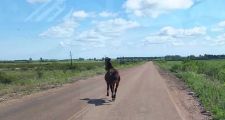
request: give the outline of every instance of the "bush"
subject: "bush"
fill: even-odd
[[[219,68],[215,66],[210,66],[210,68],[208,68],[206,72],[205,73],[205,74],[214,78],[217,78],[219,70]]]
[[[182,67],[181,69],[181,65],[176,64],[174,65],[170,68],[170,71],[174,72],[178,73],[177,72],[181,71]]]
[[[185,81],[188,85],[194,91],[206,108],[206,109],[210,109],[214,116],[213,116],[215,120],[220,120],[225,117],[225,111],[224,113],[225,107],[225,103],[224,99],[225,95],[224,88],[220,83],[215,82],[208,79],[203,75],[200,75],[194,72],[183,72],[185,73],[180,73],[181,78],[185,80]]]
[[[36,70],[37,75],[37,79],[38,77],[39,79],[43,77],[44,71],[43,73],[43,68],[42,67],[38,67]]]
[[[195,61],[187,60],[189,61],[184,61],[182,64],[182,69],[180,70],[187,72],[195,72],[200,74],[204,74],[208,76],[209,76],[214,79],[218,79],[218,74],[221,68],[216,65],[204,62],[205,61]],[[179,66],[172,66],[176,68],[177,67]]]
[[[225,69],[221,69],[218,74],[218,80],[222,82],[225,82]]]
[[[209,67],[208,68],[209,65],[205,63],[207,62],[198,61],[197,60],[196,65],[198,68],[198,69],[197,73],[204,74],[202,73],[206,73],[206,71],[207,71]]]
[[[5,84],[10,84],[12,81],[13,80],[9,77],[11,76],[9,76],[3,72],[0,72],[0,83]]]
[[[192,72],[197,72],[198,70],[198,66],[196,66],[196,62],[195,61],[187,60],[188,61],[183,61],[182,66],[182,70],[187,72],[194,71]]]
[[[21,70],[26,71],[30,69],[26,67],[22,67]]]
[[[224,120],[225,116],[225,65],[225,61],[202,61],[186,60],[181,63],[183,64],[177,63],[170,64],[173,62],[163,63],[165,64],[161,63],[159,67],[168,68],[170,69],[167,69],[177,74],[175,75],[185,81],[190,88],[195,92],[196,96],[198,96],[201,102],[205,107],[206,109],[211,111],[213,114],[213,119],[218,120]]]

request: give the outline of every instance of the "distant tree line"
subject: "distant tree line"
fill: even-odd
[[[47,62],[69,62],[71,59],[61,59],[63,60],[55,59],[45,59],[41,57],[39,60],[34,60],[31,58],[30,58],[26,60],[27,59],[19,60],[0,60],[0,63],[28,63],[39,62],[41,63],[44,62],[42,63]],[[105,59],[103,58],[98,59],[96,58],[87,58],[89,59],[82,58],[78,58],[76,59],[72,59],[74,61],[102,61]]]
[[[218,59],[225,59],[225,55],[216,55],[204,54],[206,55],[201,55],[197,56],[193,55],[187,56],[173,55],[169,55],[162,57],[118,57],[117,60],[120,61],[140,61],[140,60],[144,61],[159,60],[166,60],[170,61],[179,60],[188,60],[186,59],[193,60],[203,60]]]
[[[143,61],[160,60],[167,60],[171,61],[178,60],[188,60],[186,59],[193,60],[203,60],[220,59],[225,59],[225,55],[217,55],[206,54],[197,56],[193,55],[187,56],[173,55],[169,55],[162,57],[117,57],[116,60],[120,62],[124,62],[122,61],[128,62]],[[24,63],[41,62],[67,62],[71,60],[69,59],[65,59],[61,60],[55,59],[43,59],[42,57],[38,60],[34,60],[31,58],[30,58],[26,60],[10,60],[0,61],[0,63]],[[84,60],[93,61],[104,61],[104,57],[102,58],[87,58],[89,59],[81,58],[73,59],[73,61],[86,61]]]
[[[207,54],[203,55],[199,55],[199,56],[192,55],[185,57],[184,57],[177,55],[172,55],[174,56],[169,55],[164,57],[165,60],[187,60],[185,59],[194,60],[205,60],[220,59],[225,59],[225,55],[214,55]]]

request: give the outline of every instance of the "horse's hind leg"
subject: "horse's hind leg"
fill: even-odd
[[[111,94],[112,99],[114,102],[114,93],[115,95],[114,90],[114,84],[110,84]]]
[[[115,94],[114,93],[114,98],[116,98],[116,95],[119,84],[119,79],[116,83]]]
[[[107,81],[107,96],[109,96],[109,83]]]

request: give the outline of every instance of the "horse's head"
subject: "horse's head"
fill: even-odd
[[[112,68],[113,68],[111,62],[110,63],[111,59],[107,57],[105,59],[105,70],[107,71]]]
[[[111,61],[111,59],[107,57],[105,59],[105,63],[107,63]]]

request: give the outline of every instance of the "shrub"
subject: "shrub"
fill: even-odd
[[[43,77],[44,71],[43,73],[43,68],[42,67],[38,67],[36,70],[37,76],[39,79]]]
[[[205,107],[206,109],[211,111],[213,114],[213,119],[218,120],[224,120],[225,116],[225,91],[224,93],[225,87],[225,61],[198,61],[186,60],[181,63],[180,65],[178,62],[174,64],[170,64],[173,62],[163,63],[165,64],[160,63],[160,67],[166,68],[170,68],[169,70],[176,73],[175,75],[185,81],[190,88],[195,92],[196,96],[198,96],[201,102]]]
[[[203,74],[207,72],[205,71],[207,71],[209,67],[208,68],[208,64],[206,64],[206,63],[201,61],[197,61],[196,64],[196,65],[198,68],[197,74],[198,73]]]
[[[218,74],[218,80],[222,82],[225,82],[225,69],[221,69]]]
[[[206,108],[207,109],[211,110],[214,116],[213,116],[215,120],[220,120],[225,117],[225,111],[224,113],[225,106],[224,95],[225,97],[224,87],[220,84],[216,82],[212,81],[211,81],[203,76],[205,75],[200,75],[194,72],[186,72],[184,73],[180,73],[181,78],[185,80],[185,81],[189,86],[194,91]]]
[[[9,77],[11,76],[9,76],[3,72],[0,71],[0,83],[6,84],[10,84],[12,82],[12,78]]]
[[[218,74],[219,70],[220,69],[216,66],[211,65],[209,68],[206,68],[206,72],[203,74],[205,74],[214,78],[216,78]]]
[[[26,71],[30,69],[27,67],[22,67],[21,70]]]
[[[170,69],[170,71],[174,72],[178,73],[177,72],[181,71],[182,67],[181,69],[181,65],[177,64],[173,65]]]
[[[198,70],[198,66],[196,66],[196,62],[195,61],[187,60],[188,61],[184,61],[182,64],[182,70],[187,72],[190,71],[197,72]]]

